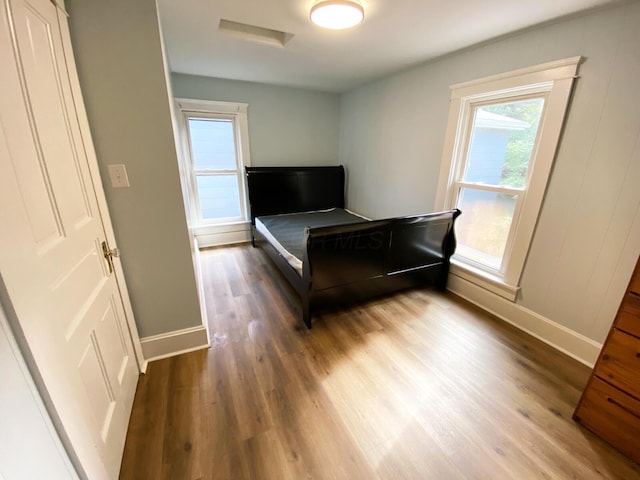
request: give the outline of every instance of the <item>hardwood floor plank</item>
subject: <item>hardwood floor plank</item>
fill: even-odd
[[[161,471],[164,460],[163,441],[165,433],[168,392],[169,384],[167,380],[169,367],[169,362],[156,362],[148,367],[148,373],[140,378],[137,388],[125,446],[125,453],[121,467],[120,479],[153,478],[161,478]],[[139,458],[144,458],[144,462],[138,462]],[[148,407],[153,404],[152,410]]]
[[[410,479],[640,479],[640,467],[573,422],[571,416],[590,373],[587,367],[452,295],[428,289],[418,289],[348,307],[334,307],[316,315],[312,331],[301,325],[299,298],[260,249],[242,246],[206,250],[201,253],[212,349],[152,362],[139,384],[129,428],[120,479],[238,480],[325,479],[373,480]]]

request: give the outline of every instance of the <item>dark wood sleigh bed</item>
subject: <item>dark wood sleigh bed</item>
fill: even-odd
[[[353,302],[417,286],[432,285],[445,289],[452,254],[456,245],[454,226],[459,210],[370,221],[360,218],[344,224],[315,227],[302,227],[298,255],[300,264],[294,265],[291,258],[275,238],[256,227],[256,220],[273,221],[297,216],[288,214],[344,209],[345,174],[342,166],[334,167],[245,167],[251,216],[253,245],[263,248],[301,297],[302,305],[302,318],[307,327],[311,328],[311,313],[318,308],[330,304]]]

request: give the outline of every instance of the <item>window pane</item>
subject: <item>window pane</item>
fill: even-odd
[[[526,100],[482,106],[475,109],[470,145],[464,177],[464,181],[495,185],[524,187],[528,169],[535,142],[544,102],[543,97]]]
[[[189,128],[195,170],[212,169],[210,170],[221,169],[236,170],[235,144],[234,137],[233,124],[231,120],[209,119],[195,119],[191,118],[189,121]]]
[[[240,217],[241,213],[238,180],[236,175],[217,175],[201,176],[200,174],[197,178],[197,185],[202,219],[206,220],[235,217]]]
[[[456,220],[456,235],[458,242],[456,254],[488,266],[496,270],[500,268],[506,245],[512,221],[517,196],[466,188],[462,188],[458,208],[464,213]]]

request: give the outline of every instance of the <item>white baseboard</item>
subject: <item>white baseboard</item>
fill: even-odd
[[[233,232],[229,232],[210,234],[197,235],[196,237],[199,248],[213,247],[218,246],[245,243],[251,241],[251,235],[250,231],[237,231]]]
[[[144,357],[147,362],[194,351],[210,347],[210,342],[205,327],[201,325],[199,326],[175,331],[147,337],[141,338],[142,349]]]
[[[195,228],[193,232],[199,248],[213,247],[247,242],[251,240],[251,224],[248,222],[240,222],[235,224],[223,225],[213,225]]]
[[[447,289],[453,293],[467,300],[510,324],[533,336],[588,366],[593,367],[603,346],[597,342],[555,322],[535,312],[492,293],[456,275],[450,274],[448,280]]]

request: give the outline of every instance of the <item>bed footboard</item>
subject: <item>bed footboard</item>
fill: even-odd
[[[445,289],[451,256],[454,252],[456,244],[454,229],[455,219],[461,214],[458,209],[445,212],[407,217],[400,217],[364,223],[309,229],[305,232],[306,248],[303,261],[303,281],[308,287],[308,297],[303,299],[303,318],[308,328],[311,328],[311,311],[322,304],[350,302],[420,285],[434,285]]]

